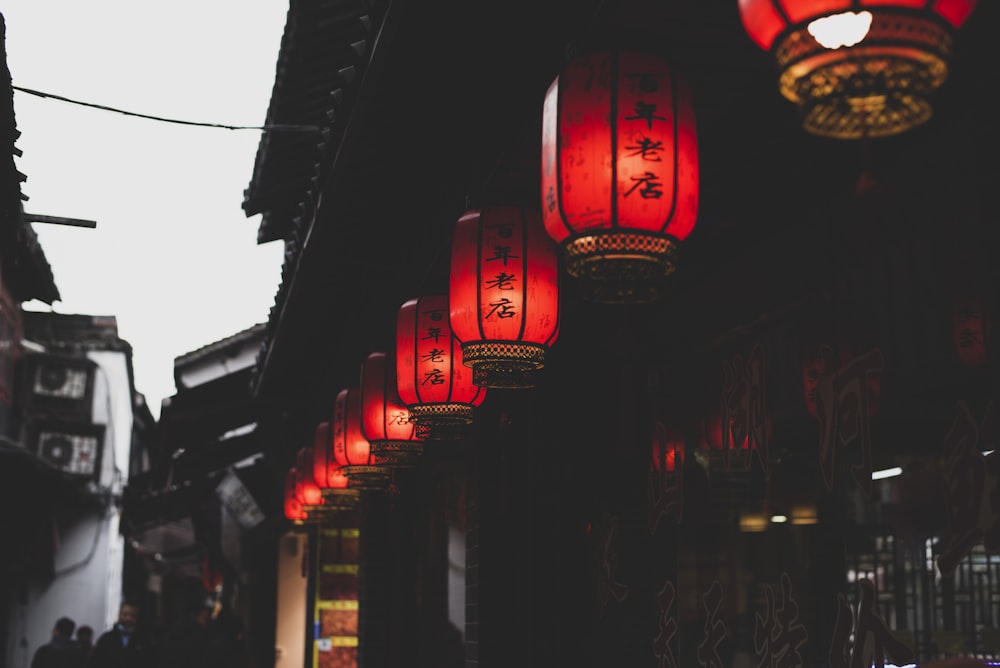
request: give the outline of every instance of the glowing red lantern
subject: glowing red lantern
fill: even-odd
[[[416,423],[411,420],[410,412],[398,395],[395,362],[385,352],[372,352],[367,358],[362,368],[361,381],[361,393],[362,431],[376,457],[383,457],[395,467],[413,467],[424,446],[416,431]]]
[[[542,193],[544,225],[549,235],[564,248],[568,274],[584,280],[588,298],[601,302],[644,302],[659,297],[658,281],[675,270],[676,246],[690,234],[696,223],[699,192],[699,171],[694,110],[689,88],[662,58],[649,54],[616,51],[580,56],[569,63],[549,88],[544,101],[542,139]]]
[[[296,494],[296,485],[297,469],[293,467],[288,470],[285,476],[284,504],[284,514],[287,519],[296,523],[302,523],[308,519],[308,515],[304,509]]]
[[[530,387],[534,385],[534,371],[544,366],[545,352],[554,342],[558,333],[559,309],[557,250],[545,232],[540,215],[533,211],[513,206],[496,206],[467,212],[458,220],[453,233],[449,300],[451,329],[462,345],[463,365],[473,368],[473,383],[486,387]]]
[[[342,467],[333,459],[332,446],[332,434],[330,422],[322,422],[316,427],[314,441],[311,451],[312,461],[305,464],[323,496],[325,505],[335,509],[351,508],[355,506],[359,499],[359,491],[356,485],[352,484]]]
[[[311,447],[299,449],[297,454],[295,470],[296,470],[295,489],[296,496],[302,504],[304,510],[311,514],[324,505],[323,494],[312,476],[312,466],[313,456]]]
[[[447,431],[472,422],[474,410],[485,399],[486,389],[472,383],[472,370],[461,363],[460,344],[450,327],[448,299],[444,296],[425,296],[409,300],[402,305],[397,316],[396,351],[396,372],[398,393],[417,425],[431,430],[430,438],[436,436],[442,429]]]
[[[388,484],[390,475],[387,466],[388,462],[384,457],[376,456],[372,451],[370,444],[364,437],[361,427],[361,393],[359,388],[354,387],[341,390],[336,397],[332,423],[332,450],[335,462],[341,466],[345,475],[359,489],[384,489]]]
[[[927,121],[933,113],[928,98],[946,79],[953,35],[973,11],[977,0],[738,0],[744,26],[756,45],[773,54],[780,69],[779,88],[783,96],[798,105],[804,114],[803,128],[818,135],[842,138],[878,137],[900,133]]]

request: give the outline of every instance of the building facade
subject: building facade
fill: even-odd
[[[998,657],[1000,620],[995,405],[998,381],[990,319],[997,309],[997,129],[985,97],[997,48],[987,36],[999,18],[992,3],[963,3],[972,12],[951,43],[947,82],[933,96],[934,115],[921,125],[891,136],[835,139],[807,132],[797,107],[780,94],[776,62],[747,33],[736,1],[545,3],[360,3],[291,1],[267,122],[243,205],[248,215],[261,215],[259,239],[285,243],[287,259],[252,382],[262,424],[273,425],[273,485],[280,490],[300,448],[336,446],[317,429],[336,420],[339,392],[357,386],[368,354],[395,350],[397,314],[407,299],[449,294],[455,222],[470,210],[509,205],[543,212],[543,106],[550,86],[569,61],[586,54],[628,50],[661,55],[691,87],[700,165],[697,219],[655,301],[603,304],[560,263],[559,334],[530,388],[490,387],[464,431],[431,433],[416,464],[381,463],[390,481],[377,489],[362,489],[355,514],[318,510],[276,538],[283,605],[306,605],[280,624],[281,647],[315,666],[686,665],[902,665],[953,656]],[[344,557],[344,536],[357,540],[355,561]],[[305,578],[290,578],[290,563],[301,563]]]

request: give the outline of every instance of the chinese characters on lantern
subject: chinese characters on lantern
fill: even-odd
[[[950,535],[937,561],[939,571],[946,576],[953,573],[959,562],[968,555],[974,545],[982,542],[987,551],[1000,551],[1000,461],[995,451],[987,456],[982,451],[995,448],[993,429],[993,407],[991,403],[981,424],[977,423],[966,403],[961,401],[956,404],[955,420],[944,440],[944,473],[946,484]]]
[[[870,420],[877,397],[873,394],[872,377],[881,372],[884,362],[882,351],[876,347],[852,359],[838,369],[835,350],[823,344],[820,348],[820,367],[806,372],[815,375],[815,391],[816,407],[820,430],[820,461],[823,478],[828,491],[832,490],[834,481],[835,451],[838,445],[845,447],[857,439],[861,452],[861,463],[850,466],[852,477],[866,497],[870,497],[872,482],[872,462]]]
[[[633,138],[631,143],[625,146],[619,160],[626,165],[631,157],[641,162],[638,167],[630,166],[629,184],[624,188],[623,199],[635,195],[645,199],[658,199],[664,196],[664,185],[659,163],[663,161],[659,153],[663,148],[662,134],[670,119],[663,114],[655,100],[661,87],[662,73],[656,72],[641,71],[626,73],[622,79],[625,97],[632,101],[631,107],[625,110],[620,129],[624,136]],[[645,99],[648,94],[653,100]]]
[[[727,471],[730,466],[731,450],[743,450],[743,464],[746,469],[750,468],[752,455],[755,451],[765,473],[768,469],[768,442],[765,394],[765,355],[763,345],[755,344],[746,362],[738,353],[733,359],[722,361],[723,377],[721,400],[722,449],[724,461]]]
[[[884,668],[887,656],[891,658],[893,664],[901,666],[914,663],[913,652],[890,631],[875,607],[876,595],[874,584],[868,579],[858,580],[860,596],[855,616],[843,594],[838,595],[838,609],[829,656],[830,668]],[[848,647],[852,629],[854,637],[853,646]]]
[[[421,350],[419,361],[423,371],[423,377],[419,384],[423,385],[439,385],[446,382],[445,372],[443,367],[447,362],[447,349],[435,347],[441,343],[442,330],[440,323],[448,316],[445,308],[432,308],[422,310],[428,324],[419,340],[434,343],[430,349],[420,345]]]
[[[776,602],[774,588],[769,585],[765,587],[766,609],[764,615],[755,612],[754,648],[760,660],[757,664],[759,668],[800,668],[803,664],[799,649],[807,640],[807,629],[799,622],[799,609],[797,603],[791,594],[791,580],[787,573],[781,573],[781,595],[780,602]]]

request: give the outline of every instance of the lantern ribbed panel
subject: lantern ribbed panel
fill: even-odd
[[[361,429],[361,393],[358,387],[342,389],[336,397],[332,422],[332,448],[334,460],[341,466],[351,485],[359,488],[382,489],[389,480],[389,472],[386,467],[386,461],[375,456]]]
[[[312,451],[312,464],[311,468],[314,480],[321,490],[342,489],[348,487],[347,479],[340,466],[333,457],[332,450],[332,443],[331,426],[329,422],[322,422],[316,427]]]
[[[699,194],[699,167],[694,110],[689,88],[665,60],[652,54],[613,51],[585,55],[572,60],[549,87],[543,106],[541,189],[544,227],[552,239],[563,246],[568,273],[594,282],[594,286],[613,286],[586,296],[598,301],[648,301],[658,296],[655,290],[631,290],[627,285],[654,282],[674,271],[676,246],[692,232],[697,218]]]
[[[295,467],[291,467],[285,475],[284,506],[284,512],[286,519],[298,522],[304,521],[307,517],[301,503],[296,495],[296,485],[297,471]]]
[[[296,478],[295,485],[297,498],[305,506],[317,506],[323,503],[322,493],[313,478],[311,466],[313,458],[311,446],[298,450],[296,464]]]
[[[556,340],[559,322],[558,261],[557,250],[545,232],[540,215],[534,211],[512,206],[496,206],[467,212],[458,220],[453,233],[449,300],[451,329],[462,345],[464,365],[474,369],[474,383],[484,386],[513,387],[530,385],[524,374],[544,366],[544,353]]]
[[[422,445],[416,433],[416,423],[411,420],[410,411],[398,395],[394,358],[384,352],[372,352],[366,359],[362,368],[361,387],[362,432],[376,455],[382,455],[395,466],[412,466],[422,450]]]
[[[485,389],[475,385],[472,380],[472,370],[462,365],[460,343],[450,330],[448,297],[435,295],[411,299],[404,303],[398,312],[396,340],[396,367],[397,389],[401,400],[410,409],[412,419],[419,425],[464,424],[472,421],[472,407],[480,405],[485,398]]]

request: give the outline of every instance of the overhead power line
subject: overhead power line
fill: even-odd
[[[133,112],[103,105],[76,100],[58,95],[12,85],[12,89],[42,98],[57,100],[81,106],[103,110],[128,116],[168,123],[192,126],[217,128],[232,130],[290,131],[307,132],[317,132],[321,130],[320,126],[312,125],[278,124],[258,126],[245,126],[183,120]]]

